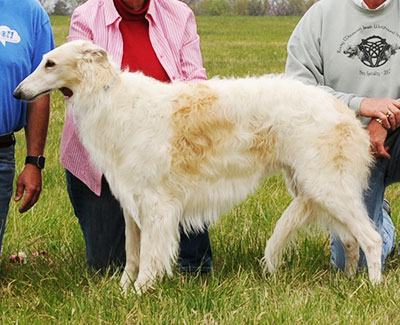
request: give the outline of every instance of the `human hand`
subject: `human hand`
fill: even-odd
[[[388,129],[395,130],[400,124],[400,100],[396,100],[391,98],[364,98],[361,103],[360,108],[360,114],[366,117],[377,118],[382,121],[381,125]]]
[[[23,170],[20,174],[17,179],[16,186],[16,191],[14,199],[17,202],[21,200],[24,197],[23,201],[19,208],[20,213],[26,212],[28,210],[38,201],[42,187],[42,181],[41,170],[37,166],[30,164],[26,164]]]
[[[385,147],[384,143],[386,139],[388,131],[379,122],[374,119],[373,118],[367,127],[367,131],[369,132],[370,139],[370,143],[371,151],[374,156],[377,160],[380,158],[384,157],[385,158],[390,159],[391,157],[388,152],[389,148],[388,146]]]

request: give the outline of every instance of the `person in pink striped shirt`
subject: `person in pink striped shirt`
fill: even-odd
[[[80,39],[89,40],[105,48],[113,59],[121,68],[133,71],[139,70],[149,76],[165,82],[172,82],[176,80],[206,80],[206,72],[203,66],[199,38],[194,14],[186,4],[177,0],[89,0],[75,9],[71,19],[68,41]],[[61,163],[65,167],[68,193],[85,238],[86,252],[89,267],[102,271],[109,266],[121,266],[125,264],[125,225],[122,211],[119,204],[110,191],[107,181],[101,173],[94,169],[87,154],[78,137],[68,106],[61,144]],[[187,236],[181,231],[180,253],[178,263],[181,272],[210,272],[212,267],[212,252],[207,228],[204,232],[191,234]]]

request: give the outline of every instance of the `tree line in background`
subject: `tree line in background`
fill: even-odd
[[[302,16],[310,6],[318,0],[182,0],[192,8],[196,15],[239,15],[262,16],[268,15],[273,16]],[[49,14],[66,15],[70,15],[75,7],[87,0],[39,0],[45,9]]]
[[[318,0],[182,0],[185,2],[192,8],[196,15],[239,15],[262,16],[268,15],[271,16],[300,16],[304,14],[311,5]]]
[[[70,15],[75,8],[81,3],[85,2],[85,0],[39,0],[43,7],[49,15]]]

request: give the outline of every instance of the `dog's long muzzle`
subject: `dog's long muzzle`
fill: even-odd
[[[19,88],[18,86],[14,91],[13,93],[13,97],[18,100],[22,99],[22,93]]]
[[[47,89],[38,93],[36,93],[29,91],[24,91],[22,86],[23,84],[23,82],[22,81],[14,91],[13,93],[13,97],[18,100],[28,101],[27,102],[33,101],[45,94],[50,92],[51,90],[52,89]]]

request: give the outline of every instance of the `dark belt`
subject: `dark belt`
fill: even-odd
[[[8,147],[15,144],[16,143],[16,139],[15,138],[14,133],[8,133],[10,134],[0,135],[0,148],[3,148]]]

